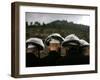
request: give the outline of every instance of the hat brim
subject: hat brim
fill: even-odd
[[[80,45],[79,41],[75,40],[72,40],[68,41],[64,41],[62,44],[62,46],[80,46]]]
[[[82,48],[89,47],[89,45],[83,45],[81,46]]]
[[[52,39],[59,40],[61,44],[62,40],[63,41],[65,40],[61,37],[57,36],[51,36],[50,38],[46,39],[45,43],[47,44],[45,45],[49,45],[49,43],[51,40]]]
[[[39,44],[32,42],[27,42],[27,44],[31,44],[36,46],[38,49],[43,50],[45,48]]]

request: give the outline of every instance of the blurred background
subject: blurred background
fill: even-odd
[[[26,40],[31,37],[37,37],[43,39],[43,42],[45,38],[49,35],[53,33],[58,33],[62,35],[63,38],[64,36],[64,38],[70,34],[74,34],[78,36],[78,37],[87,41],[88,43],[89,41],[89,26],[90,28],[89,23],[89,15],[82,15],[76,14],[78,15],[74,14],[76,15],[72,14],[61,14],[57,13],[59,14],[47,13],[38,13],[30,12],[26,12]]]

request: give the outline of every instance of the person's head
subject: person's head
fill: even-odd
[[[28,40],[27,38],[26,45],[26,53],[32,53],[36,55],[37,56],[38,55],[39,56],[40,55],[40,51],[44,49],[44,45],[42,39],[38,38],[29,38]]]
[[[66,36],[63,42],[62,43],[62,47],[65,49],[66,55],[72,53],[77,53],[78,51],[78,47],[80,44],[79,39],[76,35],[72,34],[71,34],[67,36]]]
[[[89,56],[90,51],[89,48],[89,43],[86,41],[82,39],[80,41],[81,46],[80,44],[80,46],[82,51],[81,51],[83,55],[88,56]]]
[[[49,50],[50,51],[54,51],[58,52],[60,48],[61,44],[60,46],[60,41],[55,39],[51,39],[51,41],[50,41],[48,46]]]
[[[64,40],[62,36],[61,38],[61,35],[57,33],[54,33],[50,35],[46,38],[45,43],[48,48],[49,53],[50,51],[54,51],[59,52],[59,49],[60,51],[62,41]]]
[[[83,47],[83,53],[85,56],[89,56],[90,50],[88,45],[87,47]]]
[[[31,43],[29,43],[27,44],[26,53],[31,53],[37,55],[38,51],[39,51],[37,46]]]

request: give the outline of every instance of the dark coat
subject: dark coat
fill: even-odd
[[[69,54],[65,56],[63,61],[62,61],[64,65],[76,65],[85,64],[89,64],[89,56],[87,56],[83,55],[81,51],[79,50],[80,48],[73,47],[73,49],[72,47],[69,51]]]
[[[48,53],[48,57],[47,55],[46,57],[42,59],[43,66],[53,66],[60,65],[60,57],[61,59],[60,53],[59,53],[55,51],[51,51]]]
[[[26,67],[34,67],[39,65],[39,58],[37,57],[32,53],[26,53]]]

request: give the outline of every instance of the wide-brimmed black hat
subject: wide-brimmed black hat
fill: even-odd
[[[67,36],[66,36],[63,42],[62,41],[62,46],[79,46],[80,44],[79,39],[75,34],[71,34]]]
[[[26,44],[30,44],[34,45],[40,49],[41,50],[45,49],[44,48],[44,45],[42,39],[38,38],[30,38],[26,40]]]
[[[86,41],[82,39],[80,39],[80,46],[83,47],[89,47],[89,43]]]
[[[54,33],[50,35],[45,39],[45,44],[48,45],[49,45],[49,42],[53,39],[57,40],[61,43],[63,40],[64,42],[64,39],[61,35],[57,33]]]

